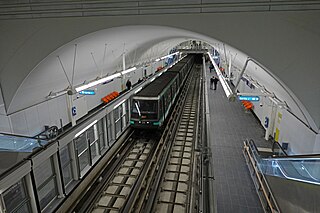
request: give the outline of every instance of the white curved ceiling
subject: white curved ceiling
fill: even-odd
[[[45,20],[4,22],[0,23],[1,48],[8,51],[0,51],[0,82],[7,111],[9,114],[45,100],[46,96],[52,91],[59,91],[66,88],[68,84],[57,56],[61,59],[68,75],[71,79],[75,44],[77,44],[77,53],[74,80],[74,85],[80,84],[87,80],[91,80],[104,73],[113,72],[120,69],[122,52],[124,48],[127,53],[127,66],[166,54],[173,46],[185,40],[194,39],[205,41],[213,46],[222,45],[214,36],[236,47],[226,46],[227,51],[238,54],[236,65],[242,67],[247,55],[252,56],[258,60],[273,73],[271,77],[286,83],[286,87],[293,96],[294,100],[290,106],[299,118],[307,121],[314,130],[318,130],[320,125],[319,108],[319,98],[310,98],[304,87],[316,96],[320,94],[318,83],[319,72],[312,72],[311,68],[320,67],[319,60],[299,60],[300,52],[307,51],[314,57],[315,48],[308,42],[318,45],[320,40],[318,30],[313,28],[315,24],[308,24],[311,18],[318,17],[318,14],[308,14],[297,21],[296,16],[277,14],[267,18],[260,14],[240,14],[238,18],[233,14],[221,17],[225,26],[221,26],[222,22],[212,21],[212,28],[208,28],[208,24],[203,24],[200,20],[218,20],[216,15],[186,16],[175,19],[171,17],[171,25],[180,25],[203,33],[198,33],[177,28],[151,25],[114,27],[123,25],[123,23],[131,23],[130,17],[122,18],[116,18],[114,23],[104,23],[105,19],[95,18],[91,20],[85,19]],[[152,20],[136,18],[141,22],[147,22],[161,23],[169,17],[155,16]],[[286,97],[284,87],[271,85],[265,82],[271,88],[279,89],[280,96]],[[270,74],[250,72],[254,76],[262,81]],[[300,35],[305,37],[304,44],[294,43],[294,39],[301,40]],[[301,76],[300,69],[302,63],[310,70],[304,70],[305,74]],[[296,85],[296,78],[292,76],[297,74],[300,81],[300,85]],[[296,103],[300,105],[307,117],[303,116]],[[107,57],[103,58],[105,45],[107,44]],[[11,34],[14,32],[19,33],[25,32],[24,36]],[[266,24],[262,25],[258,22],[265,19]],[[272,32],[273,27],[282,32],[276,31]],[[242,27],[239,23],[245,23]],[[5,40],[11,41],[5,44]],[[245,54],[237,49],[241,49]],[[297,65],[292,64],[294,61]]]

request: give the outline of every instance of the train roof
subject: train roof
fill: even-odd
[[[178,63],[172,67],[167,70],[169,71],[180,71],[181,69],[185,64],[186,63],[179,63],[181,62]]]
[[[179,63],[187,63],[188,60],[192,57],[194,56],[192,54],[188,54],[186,57],[179,61]]]
[[[168,69],[168,71],[172,71],[177,72],[177,71],[179,72],[183,66],[187,63],[192,56],[193,55],[187,55],[187,56],[180,60],[177,64],[172,67]]]
[[[164,73],[149,84],[134,96],[143,97],[158,97],[166,86],[170,83],[169,82],[173,80],[178,74],[178,72],[164,72]]]

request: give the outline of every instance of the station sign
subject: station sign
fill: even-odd
[[[260,97],[258,96],[240,96],[238,97],[241,102],[243,100],[248,101],[259,101],[260,99]]]
[[[95,90],[83,90],[79,92],[79,94],[84,95],[95,95]]]

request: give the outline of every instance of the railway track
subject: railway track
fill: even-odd
[[[167,126],[164,130],[161,138],[150,134],[146,137],[135,136],[129,139],[130,148],[126,148],[127,151],[118,155],[119,159],[117,164],[103,182],[103,187],[96,191],[93,199],[89,201],[87,207],[78,212],[108,213],[115,212],[193,212],[189,209],[197,209],[200,183],[200,171],[199,164],[201,156],[197,150],[199,117],[198,115],[199,105],[200,79],[201,73],[195,65],[188,78],[170,118]]]
[[[144,200],[137,201],[133,212],[193,212],[197,211],[199,204],[200,179],[201,174],[200,167],[201,157],[198,151],[199,127],[199,113],[200,97],[199,93],[201,72],[199,67],[194,66],[186,83],[186,85],[180,96],[177,104],[159,143],[158,151],[159,155],[155,156],[154,163],[152,168],[157,168],[150,171],[149,178],[145,182],[145,189],[141,196]]]
[[[132,191],[133,187],[140,175],[149,156],[152,151],[152,146],[156,142],[148,139],[138,139],[132,142],[135,143],[130,150],[123,158],[123,160],[113,175],[108,182],[100,197],[97,201],[93,208],[90,212],[95,213],[117,212],[121,212]]]
[[[198,120],[199,92],[199,72],[195,72],[193,77],[194,81],[190,85],[181,117],[173,142],[171,151],[168,159],[166,168],[164,171],[163,177],[159,192],[157,197],[157,201],[154,206],[153,211],[156,212],[189,212],[190,209],[194,209],[191,200],[193,189],[196,185],[197,181],[193,179],[195,177],[194,172],[198,171],[196,161],[199,161],[198,155],[196,158],[196,146],[198,130]]]
[[[126,208],[130,203],[131,198],[135,193],[135,188],[139,188],[139,183],[147,166],[150,162],[152,154],[154,151],[155,145],[160,137],[156,134],[151,135],[150,133],[142,134],[135,132],[130,135],[126,142],[127,146],[116,155],[117,160],[113,164],[106,173],[100,180],[101,183],[84,198],[81,201],[72,211],[73,212],[85,213],[89,212],[96,213],[126,212]]]

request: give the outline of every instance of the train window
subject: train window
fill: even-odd
[[[168,100],[167,93],[165,93],[164,98],[164,104],[165,112],[168,108],[169,102]]]
[[[167,91],[167,95],[169,103],[171,103],[172,98],[171,94],[171,90],[170,89]]]
[[[23,212],[27,213],[31,212],[30,208],[29,199],[28,195],[27,195],[25,183],[24,179],[21,179],[20,181],[13,185],[8,189],[4,192],[3,197],[4,202],[6,211],[8,213],[19,212]]]
[[[174,81],[172,85],[172,94],[175,94],[177,91],[176,81]]]
[[[143,119],[157,119],[158,105],[158,101],[156,100],[133,100],[132,113],[132,114],[136,114],[139,117]]]
[[[163,115],[163,99],[162,97],[159,101],[159,118],[160,120]]]

